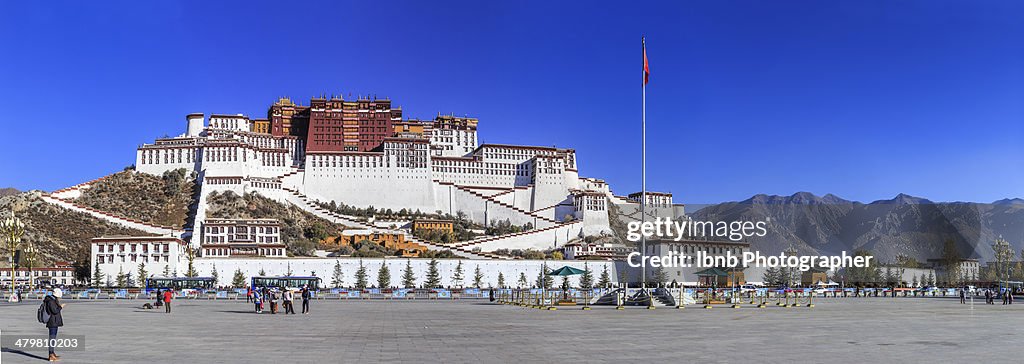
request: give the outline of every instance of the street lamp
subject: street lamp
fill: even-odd
[[[34,282],[32,268],[33,268],[36,250],[34,249],[34,245],[30,242],[26,242],[26,246],[25,251],[28,263],[29,284],[29,288],[31,291],[34,287]]]
[[[12,215],[0,221],[0,232],[7,241],[7,245],[11,259],[11,301],[16,300],[15,287],[15,268],[16,264],[15,260],[15,253],[22,237],[25,231],[23,223],[14,215],[12,210]]]

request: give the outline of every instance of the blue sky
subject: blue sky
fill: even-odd
[[[132,2],[96,4],[24,1],[6,4],[0,18],[0,122],[0,187],[53,190],[108,174],[133,163],[137,144],[183,131],[185,113],[243,113],[253,117],[265,116],[267,106],[279,95],[301,100],[323,93],[388,96],[412,117],[429,118],[440,112],[480,117],[483,142],[567,146],[578,150],[582,175],[607,179],[618,194],[640,189],[641,34],[646,34],[652,74],[648,92],[648,189],[674,192],[678,203],[704,203],[745,199],[754,194],[830,193],[861,201],[887,199],[901,192],[941,201],[990,201],[1024,194],[1024,3],[1008,1],[928,1],[677,1],[639,5],[622,2],[415,2]]]

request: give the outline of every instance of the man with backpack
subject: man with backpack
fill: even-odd
[[[38,321],[45,324],[48,329],[49,335],[49,355],[48,360],[52,362],[58,361],[61,358],[55,354],[53,344],[56,339],[59,327],[63,326],[62,315],[61,311],[66,305],[59,302],[63,293],[61,288],[55,288],[52,293],[46,296],[38,311]]]

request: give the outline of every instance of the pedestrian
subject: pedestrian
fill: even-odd
[[[251,301],[253,298],[253,291],[251,287],[250,287],[248,288],[247,289],[247,303]]]
[[[262,313],[262,302],[260,293],[256,290],[249,290],[252,294],[252,301],[254,304],[256,313]]]
[[[961,304],[966,304],[966,288],[962,288],[959,293],[960,300]]]
[[[278,307],[279,294],[278,293],[276,289],[272,289],[270,292],[271,312],[271,314],[276,314]]]
[[[291,289],[285,288],[285,315],[288,315],[290,313],[295,316],[295,306],[292,304],[294,296]]]
[[[1013,296],[1013,291],[1012,289],[1008,289],[1007,292],[1008,300],[1008,304],[1010,304],[1012,305],[1014,297]]]
[[[1003,291],[1002,289],[1002,303],[1003,305],[1007,305],[1008,303],[1008,298],[1009,294],[1008,290],[1004,289]]]
[[[155,307],[159,307],[162,306],[162,302],[163,296],[162,290],[158,289],[156,293],[155,298],[156,301],[154,305]]]
[[[311,297],[311,292],[308,287],[308,285],[304,285],[301,292],[302,304],[302,314],[309,314],[309,301]]]
[[[163,298],[165,309],[165,313],[170,313],[171,311],[171,301],[173,297],[172,290],[168,290],[163,292]]]
[[[60,288],[55,288],[52,293],[44,298],[44,309],[49,316],[45,326],[48,328],[49,338],[48,342],[49,350],[49,355],[48,360],[52,362],[60,360],[59,356],[55,354],[54,347],[59,327],[63,326],[62,315],[62,309],[66,306],[60,302],[63,292]]]

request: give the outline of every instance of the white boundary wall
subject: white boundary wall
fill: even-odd
[[[430,259],[414,258],[340,258],[197,258],[194,262],[200,276],[210,276],[214,265],[219,273],[219,285],[230,285],[236,269],[240,269],[247,279],[258,275],[261,269],[267,276],[283,276],[290,268],[293,276],[309,276],[314,274],[322,278],[324,287],[330,287],[335,264],[340,263],[342,267],[344,287],[354,285],[356,272],[359,268],[360,260],[366,268],[367,281],[370,286],[376,286],[378,272],[383,262],[388,265],[391,277],[390,281],[392,286],[401,286],[402,278],[407,262],[411,263],[418,287],[425,281]],[[525,274],[529,285],[533,285],[541,269],[546,262],[549,271],[566,265],[583,270],[585,262],[592,272],[595,285],[606,265],[613,282],[617,281],[618,276],[615,262],[608,261],[524,260],[511,260],[437,259],[441,280],[441,285],[447,287],[456,285],[451,279],[459,262],[463,265],[463,278],[462,286],[468,287],[472,285],[475,269],[479,266],[483,275],[483,287],[496,287],[499,272],[504,273],[505,284],[513,287],[517,286],[520,273]],[[570,285],[578,285],[579,275],[570,277]],[[556,286],[561,284],[561,277],[553,277]]]

